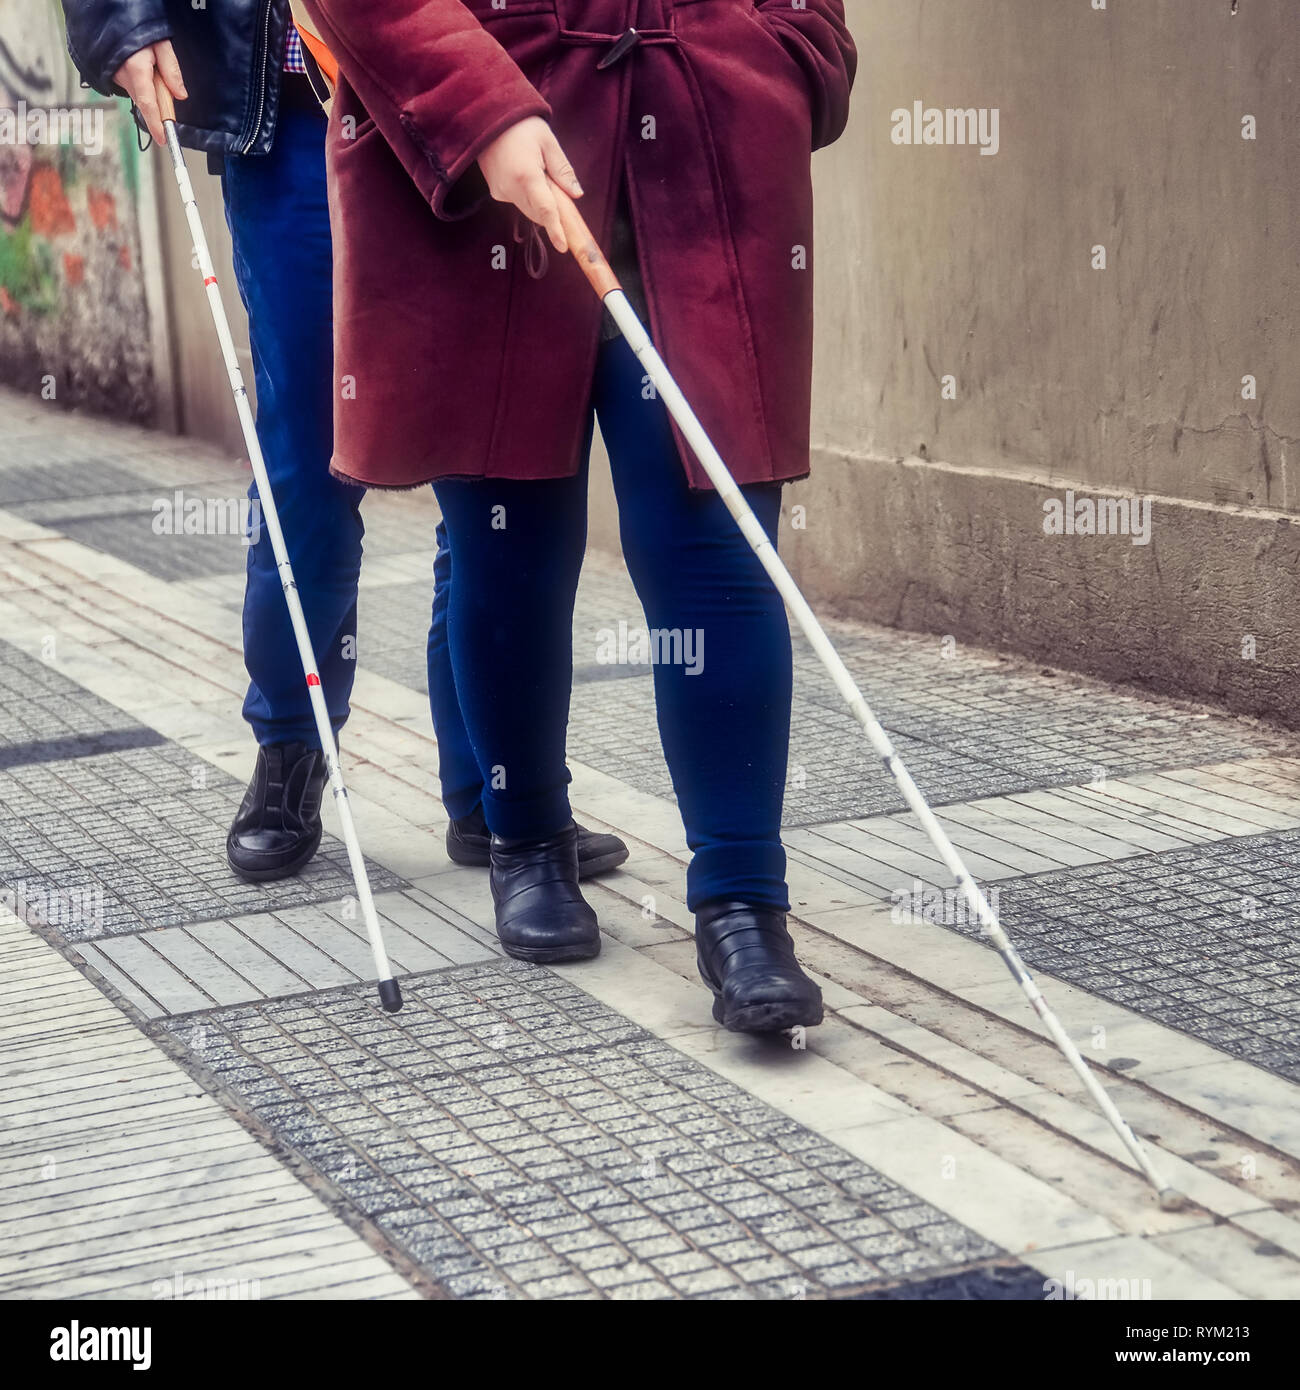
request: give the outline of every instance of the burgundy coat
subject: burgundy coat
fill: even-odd
[[[376,487],[410,487],[444,475],[550,479],[575,472],[586,423],[603,310],[571,257],[551,253],[548,273],[531,279],[514,232],[515,210],[490,199],[475,158],[501,131],[530,114],[548,118],[586,191],[579,206],[600,243],[608,249],[620,172],[624,171],[655,343],[739,482],[788,480],[808,472],[813,310],[811,152],[842,133],[856,58],[839,0],[372,0],[304,0],[341,69],[329,134],[331,216],[335,241],[336,473]],[[642,40],[612,66],[597,67],[616,39],[633,24]],[[693,486],[710,484],[680,436],[678,448]]]

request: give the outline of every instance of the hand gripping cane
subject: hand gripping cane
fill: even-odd
[[[209,249],[175,127],[175,110],[170,93],[160,78],[155,77],[155,88],[176,183],[179,189],[233,395],[256,484],[262,517],[269,535],[306,680],[306,684],[375,965],[380,1002],[386,1011],[397,1012],[402,1006],[401,992],[389,963],[339,761],[338,750],[317,671],[317,664],[287,551],[245,387],[211,261]]]
[[[734,479],[658,354],[571,197],[551,181],[570,251],[615,321],[745,537],[866,734],[868,740],[952,874],[964,898],[1046,1028],[1159,1197],[1162,1209],[1178,1210],[1186,1200],[1158,1174],[1136,1135],[1121,1115],[1043,997],[984,896],[908,772],[742,494]]]

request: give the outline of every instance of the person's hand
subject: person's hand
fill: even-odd
[[[114,82],[126,91],[142,115],[153,139],[161,145],[166,142],[155,90],[155,71],[159,74],[175,100],[185,100],[188,95],[171,40],[164,39],[137,51],[122,64],[114,75]]]
[[[575,198],[582,197],[581,185],[547,122],[540,117],[529,117],[509,128],[484,149],[478,160],[492,198],[513,205],[545,229],[557,251],[564,253],[568,249],[555,196],[549,185],[548,176]]]

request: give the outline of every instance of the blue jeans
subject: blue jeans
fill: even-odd
[[[324,150],[325,119],[307,111],[287,110],[278,121],[272,150],[267,156],[227,159],[223,187],[237,282],[248,315],[257,397],[257,430],[335,733],[345,724],[356,666],[356,603],[364,528],[359,509],[364,490],[331,477],[333,390],[332,347],[332,262]],[[293,741],[320,746],[269,536],[264,526],[248,554],[243,623],[245,661],[251,680],[243,712],[260,745]],[[248,497],[258,499],[255,482]]]
[[[317,659],[322,688],[336,734],[346,721],[356,665],[357,591],[364,529],[359,508],[365,490],[332,477],[332,260],[324,149],[325,120],[311,111],[282,109],[270,155],[226,160],[223,187],[237,282],[249,318],[257,397],[257,430]],[[251,680],[243,708],[259,744],[295,741],[320,746],[270,541],[264,528],[249,552],[243,620],[245,661]],[[482,788],[457,701],[445,636],[451,558],[443,527],[439,526],[434,610],[429,642],[429,689],[446,804],[452,816],[467,815],[478,803]]]
[[[788,910],[780,826],[787,758],[792,686],[791,638],[781,599],[715,492],[689,489],[662,401],[644,398],[641,366],[622,337],[601,345],[592,401],[610,456],[624,555],[643,607],[656,659],[653,672],[660,736],[693,857],[687,875],[687,902],[693,911],[711,900],[727,898]],[[570,478],[540,481],[444,480],[434,484],[454,553],[455,581],[446,593],[446,631],[455,683],[479,770],[484,811],[491,831],[509,838],[540,837],[557,832],[570,818],[565,742],[572,674],[572,611],[586,541],[587,469]],[[775,544],[779,520],[780,486],[746,486],[745,495]]]

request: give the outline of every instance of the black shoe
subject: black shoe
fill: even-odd
[[[490,837],[481,804],[468,815],[450,822],[446,834],[447,853],[453,862],[464,866],[487,867],[490,863]],[[577,829],[578,839],[578,877],[585,879],[610,871],[625,862],[629,853],[626,844],[617,836],[587,830],[579,825]]]
[[[261,746],[254,774],[227,839],[227,859],[233,872],[246,883],[281,879],[297,873],[314,855],[322,838],[321,802],[327,776],[323,752],[299,742]]]
[[[783,911],[734,901],[709,902],[696,913],[697,959],[701,977],[714,993],[713,1017],[729,1030],[750,1033],[780,1032],[799,1025],[813,1026],[823,1021],[822,991],[804,974],[797,961]]]
[[[593,958],[600,952],[600,935],[595,911],[584,900],[578,885],[576,829],[572,824],[557,835],[542,840],[510,841],[492,836],[490,882],[496,913],[496,931],[508,955],[520,960],[547,963]]]

